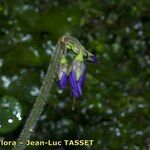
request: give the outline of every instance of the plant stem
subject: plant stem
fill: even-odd
[[[17,145],[12,149],[15,150],[24,150],[26,147],[27,140],[29,140],[33,132],[39,118],[47,101],[48,95],[49,97],[50,89],[51,89],[56,76],[56,73],[58,68],[60,57],[62,56],[66,49],[64,44],[63,37],[61,37],[56,46],[56,49],[52,57],[51,61],[44,79],[43,84],[40,91],[39,96],[38,96],[31,112],[20,135],[17,141]]]

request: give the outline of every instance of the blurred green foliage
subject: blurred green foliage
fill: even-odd
[[[2,109],[2,97],[9,96],[13,99],[17,99],[21,105],[18,106],[23,110],[23,119],[19,127],[15,126],[15,130],[12,126],[7,130],[0,130],[0,139],[13,140],[17,138],[29,114],[37,96],[45,73],[48,67],[49,61],[59,37],[67,33],[78,38],[85,47],[90,51],[97,54],[101,63],[97,65],[87,63],[88,72],[87,76],[87,80],[85,84],[83,97],[78,100],[77,107],[75,112],[71,110],[72,103],[72,99],[69,88],[63,94],[59,94],[56,82],[47,104],[40,119],[32,138],[38,140],[55,139],[59,140],[68,139],[93,139],[95,144],[91,147],[80,147],[71,149],[112,150],[145,150],[150,149],[150,110],[149,104],[150,94],[150,53],[149,48],[150,42],[149,38],[150,32],[149,28],[150,12],[150,1],[146,0],[85,0],[37,0],[33,1],[25,0],[20,1],[18,0],[0,0],[0,99],[0,110]],[[8,119],[8,114],[0,111],[0,123],[4,123],[2,118]],[[28,149],[44,149],[41,147],[28,147]]]
[[[0,133],[7,133],[15,129],[19,125],[21,120],[22,120],[22,111],[21,106],[18,101],[17,99],[11,97],[5,96],[6,97],[2,97],[0,101],[0,115],[1,113],[0,122]]]

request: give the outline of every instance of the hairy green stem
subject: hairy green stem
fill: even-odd
[[[29,116],[21,133],[17,141],[17,145],[12,149],[15,150],[24,150],[26,147],[27,140],[29,140],[33,132],[39,118],[45,105],[47,101],[47,99],[50,93],[50,89],[51,89],[56,76],[56,74],[58,67],[60,58],[65,52],[66,49],[65,46],[63,39],[65,36],[58,41],[56,48],[51,60],[46,74],[38,97],[37,98],[32,110]]]

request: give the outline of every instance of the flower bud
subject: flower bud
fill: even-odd
[[[99,64],[99,61],[97,57],[95,56],[97,55],[92,55],[94,54],[91,55],[86,59],[92,62],[97,64],[98,62]]]
[[[70,41],[66,43],[66,47],[69,49],[71,49],[74,53],[78,55],[79,53],[83,53],[82,54],[86,59],[87,60],[88,60],[94,63],[99,63],[98,58],[97,59],[96,55],[94,55],[86,50],[82,45],[78,43],[78,45]]]

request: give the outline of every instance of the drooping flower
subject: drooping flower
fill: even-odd
[[[75,106],[75,100],[81,96],[82,96],[82,91],[83,85],[86,79],[86,67],[84,63],[84,61],[89,61],[95,63],[99,63],[98,58],[83,47],[79,41],[75,38],[70,36],[63,36],[60,40],[60,41],[63,45],[65,50],[64,49],[65,54],[72,52],[76,55],[74,60],[73,60],[71,65],[68,71],[68,66],[66,58],[66,55],[62,56],[60,60],[60,62],[58,74],[60,89],[62,89],[62,90],[66,87],[67,83],[67,80],[69,80],[71,89],[71,92],[73,96],[73,105],[72,110],[74,110]],[[74,55],[69,55],[72,56]]]
[[[67,84],[67,77],[68,65],[65,55],[63,55],[60,60],[58,72],[59,86],[61,90],[65,89],[65,88]]]
[[[72,64],[69,75],[69,79],[72,93],[75,98],[77,98],[81,96],[82,96],[82,89],[84,82],[86,78],[86,67],[84,63],[83,62],[83,55],[81,51],[75,58],[73,62],[72,63]]]

